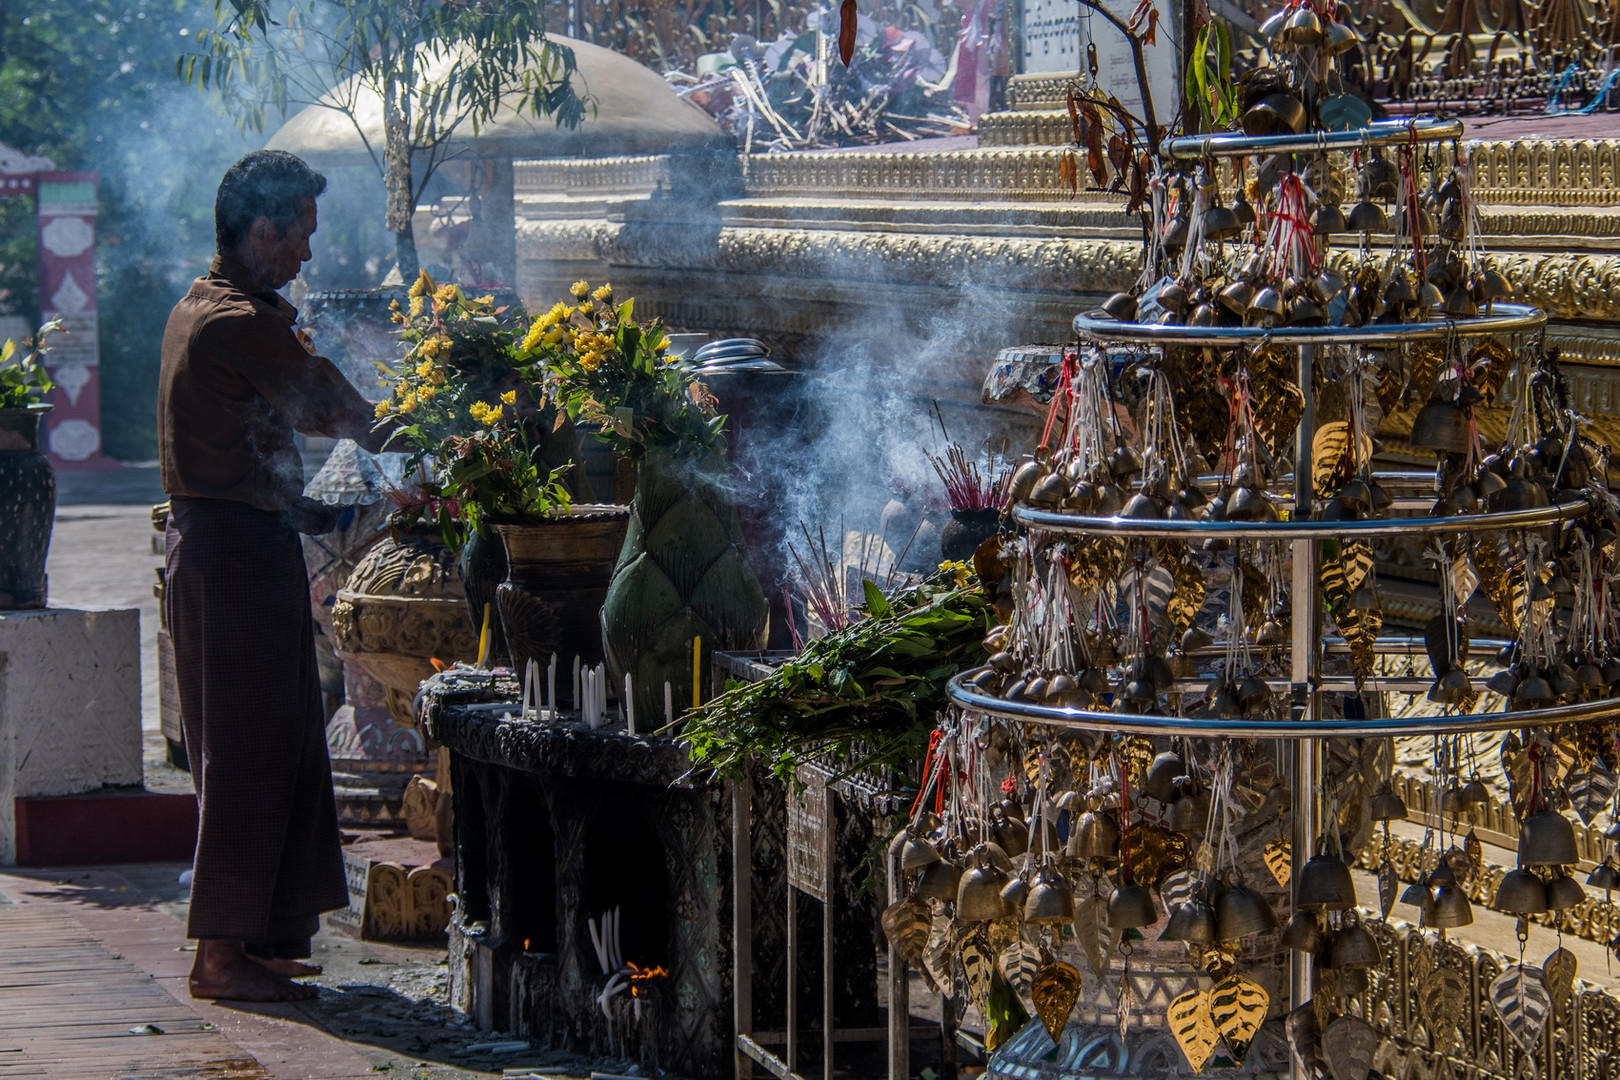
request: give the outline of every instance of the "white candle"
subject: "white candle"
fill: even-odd
[[[548,708],[551,721],[555,721],[557,717],[557,707],[555,683],[556,683],[557,659],[555,652],[548,663]]]
[[[627,730],[628,734],[634,736],[636,732],[631,674],[627,672],[625,676],[625,697],[624,701]]]
[[[667,679],[664,684],[664,711],[666,726],[673,723],[673,708],[672,685]]]

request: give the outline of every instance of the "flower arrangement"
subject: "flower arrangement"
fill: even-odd
[[[614,305],[611,284],[595,288],[581,279],[570,288],[574,304],[560,303],[536,318],[518,348],[519,357],[536,359],[547,368],[549,392],[569,419],[599,428],[597,434],[623,456],[636,458],[655,448],[697,456],[719,445],[726,417],[717,414],[715,400],[686,367],[665,357],[669,341],[657,319],[642,324],[633,318],[633,299]]]
[[[24,338],[20,341],[6,340],[0,347],[0,408],[17,409],[40,403],[55,384],[48,375],[42,358],[48,349],[46,342],[50,334],[64,331],[57,319],[44,324],[33,338]]]
[[[419,494],[403,508],[405,513],[436,517],[446,543],[458,548],[468,532],[496,522],[552,516],[567,510],[574,498],[565,476],[572,464],[571,432],[559,432],[558,412],[545,396],[545,369],[536,362],[536,349],[523,346],[525,317],[521,309],[497,307],[491,296],[469,297],[456,284],[438,284],[424,271],[410,289],[403,311],[396,300],[392,317],[409,349],[399,367],[383,367],[394,383],[389,397],[377,405],[377,420],[396,424],[399,438],[412,449],[408,467],[417,472]]]

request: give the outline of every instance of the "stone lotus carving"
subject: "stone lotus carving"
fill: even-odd
[[[434,673],[433,658],[448,663],[476,658],[477,640],[467,620],[464,596],[453,555],[435,540],[419,537],[389,537],[378,543],[353,569],[344,588],[339,590],[332,609],[333,637],[340,655],[363,669],[385,686],[389,713],[396,723],[409,728],[416,725],[411,703],[422,680]]]

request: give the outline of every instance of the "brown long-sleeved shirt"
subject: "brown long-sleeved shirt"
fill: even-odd
[[[162,480],[168,494],[238,501],[265,510],[286,510],[300,495],[305,484],[294,432],[353,439],[371,451],[379,450],[387,432],[372,430],[374,409],[330,361],[304,348],[295,332],[296,309],[275,292],[249,292],[247,271],[227,256],[215,256],[208,274],[197,279],[169,316],[162,347],[158,418]]]

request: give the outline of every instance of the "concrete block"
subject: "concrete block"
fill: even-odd
[[[0,613],[0,865],[16,864],[16,800],[28,797],[74,795],[110,787],[138,786],[143,782],[142,752],[139,611],[135,609],[87,610],[50,609]]]

